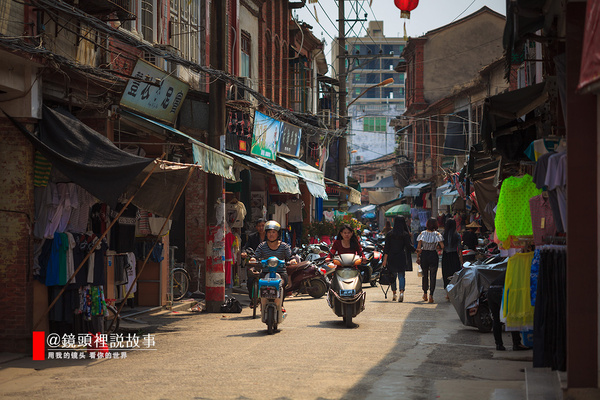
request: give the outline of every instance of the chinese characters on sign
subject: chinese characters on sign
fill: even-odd
[[[185,97],[189,89],[189,85],[168,74],[164,71],[142,60],[138,60],[132,74],[135,79],[130,79],[123,94],[120,104],[125,107],[131,109],[160,120],[170,123],[174,122]]]
[[[47,349],[47,359],[66,359],[70,360],[81,359],[122,359],[127,358],[127,351],[155,350],[155,339],[153,334],[146,334],[140,337],[136,334],[100,334],[94,335],[89,333],[71,334],[65,334],[61,335],[54,333],[49,333],[44,341],[43,335],[38,339],[42,339],[41,344],[36,337],[41,335],[34,335],[34,350],[41,345]],[[36,357],[34,355],[34,360],[44,360],[44,357]]]
[[[286,122],[283,122],[281,131],[279,139],[279,147],[278,152],[287,155],[294,157],[299,157],[300,148],[301,128],[297,126],[290,124]]]

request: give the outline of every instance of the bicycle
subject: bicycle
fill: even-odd
[[[104,329],[106,334],[116,333],[118,331],[121,317],[117,312],[117,308],[112,304],[106,304],[107,313],[104,317]]]
[[[190,284],[191,279],[189,273],[185,268],[181,267],[175,267],[171,272],[172,291],[173,295],[173,301],[181,300],[187,294]]]

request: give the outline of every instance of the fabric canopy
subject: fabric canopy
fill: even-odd
[[[487,98],[484,104],[483,116],[481,126],[481,135],[488,153],[494,146],[492,134],[514,123],[516,119],[521,117],[543,104],[548,99],[547,86],[550,80]]]
[[[195,163],[201,166],[204,171],[231,180],[235,180],[233,173],[233,158],[219,151],[172,127],[126,110],[122,110],[122,114],[130,118],[135,118],[144,121],[152,129],[165,130],[189,140],[192,144],[193,155]]]
[[[449,182],[447,182],[442,185],[436,188],[436,197],[441,197],[443,193],[452,188],[452,184]]]
[[[457,190],[452,190],[450,189],[441,194],[440,199],[440,205],[445,206],[452,205],[459,195]]]
[[[364,213],[365,213],[377,210],[376,209],[376,205],[374,204],[371,204],[364,206],[360,208],[360,211]]]
[[[373,189],[377,189],[382,188],[382,189],[389,188],[395,188],[394,180],[395,179],[391,176],[380,179],[374,186],[372,186]]]
[[[296,168],[298,172],[305,182],[310,193],[315,197],[324,199],[328,199],[325,188],[324,177],[323,172],[299,160],[295,159],[278,156],[280,159]]]
[[[242,164],[247,165],[249,164],[274,175],[278,185],[279,191],[283,193],[298,194],[300,193],[298,181],[298,175],[264,159],[254,157],[239,153],[236,153],[228,151],[229,154],[240,160]]]
[[[10,117],[11,121],[19,128],[40,152],[62,173],[101,201],[114,208],[118,199],[126,190],[128,185],[154,160],[130,154],[118,148],[107,138],[87,126],[65,110],[53,110],[43,105],[42,112],[42,119],[39,124],[39,136],[34,135],[19,123]]]
[[[399,189],[393,189],[389,191],[368,191],[369,197],[369,203],[377,205],[399,197],[400,191]]]
[[[133,180],[127,190],[126,195],[130,197],[139,190],[132,201],[135,206],[163,217],[168,217],[175,206],[178,195],[186,184],[190,168],[196,168],[200,170],[199,166],[191,165],[169,165],[159,161],[155,161],[161,164],[155,168],[153,173],[141,189],[141,184],[154,165],[149,165],[146,169]]]
[[[354,204],[361,204],[361,197],[360,192],[353,188],[331,179],[325,177],[326,184],[334,187],[347,194],[348,194],[348,201]]]
[[[405,187],[403,193],[405,197],[415,197],[419,195],[421,191],[421,190],[430,185],[430,182],[426,182],[424,183],[416,183]]]

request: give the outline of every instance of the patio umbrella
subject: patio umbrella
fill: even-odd
[[[406,204],[400,204],[395,206],[394,206],[389,209],[385,212],[385,216],[387,217],[391,217],[399,215],[410,215],[410,205]]]

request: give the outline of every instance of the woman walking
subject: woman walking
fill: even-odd
[[[437,231],[438,227],[436,218],[429,218],[426,225],[426,230],[421,232],[417,239],[418,243],[417,250],[417,264],[421,265],[423,273],[422,282],[423,296],[423,300],[434,304],[433,294],[435,290],[438,265],[439,263],[438,248],[443,250],[444,247],[442,235]],[[429,290],[429,298],[426,292]]]
[[[404,298],[405,286],[405,273],[407,265],[407,254],[410,254],[412,248],[411,237],[405,219],[401,216],[397,216],[394,220],[393,229],[386,235],[385,240],[383,265],[384,269],[387,265],[392,277],[391,287],[393,292],[393,297],[392,301],[397,301],[402,302]],[[398,278],[399,283],[398,287],[399,293],[399,297],[397,297],[397,293],[396,278]]]
[[[444,288],[445,290],[453,274],[461,269],[463,264],[462,254],[461,237],[456,231],[456,222],[452,219],[448,219],[445,224],[445,227],[443,235],[443,241],[444,247],[442,257],[442,273]],[[446,299],[449,299],[448,294],[446,294]]]

